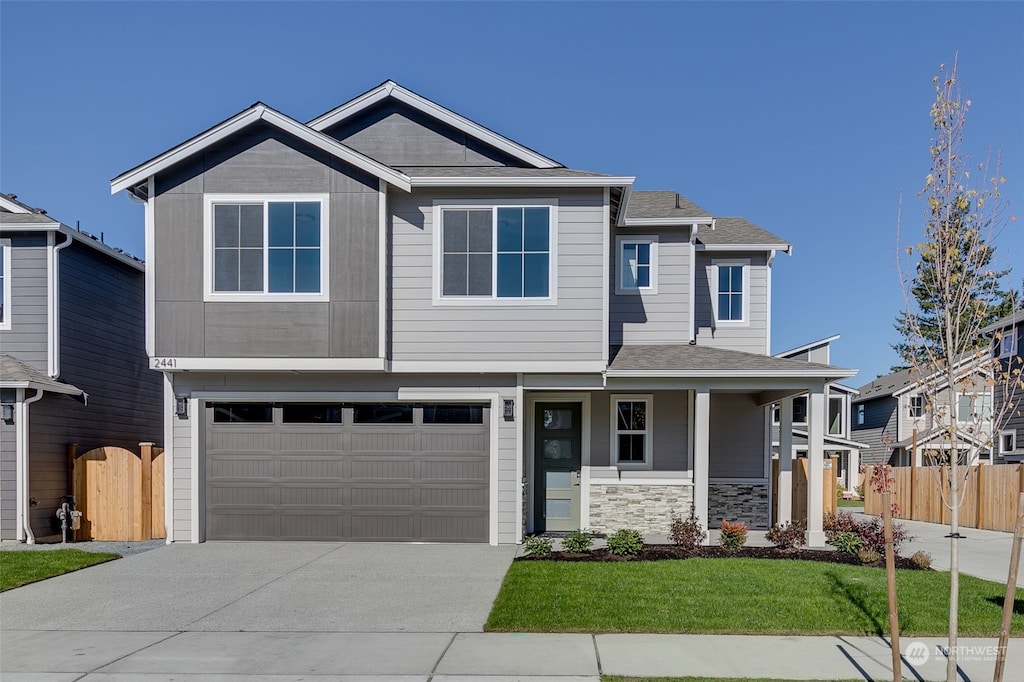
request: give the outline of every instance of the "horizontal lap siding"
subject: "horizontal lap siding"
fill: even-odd
[[[23,235],[4,233],[0,238],[11,241],[11,271],[7,276],[6,285],[11,287],[11,329],[0,331],[0,345],[4,354],[10,355],[44,372],[48,370],[47,363],[48,336],[47,299],[48,289],[46,236],[42,234]]]
[[[0,540],[6,540],[17,539],[17,498],[16,471],[17,461],[16,438],[16,425],[10,425],[0,420]]]
[[[765,409],[757,405],[752,395],[746,394],[712,393],[710,408],[710,442],[709,473],[711,478],[765,478]]]
[[[727,252],[697,252],[697,265],[695,281],[695,322],[698,344],[761,354],[766,352],[768,329],[768,264],[764,253]],[[714,268],[712,262],[717,260],[749,260],[749,323],[743,326],[724,326],[716,328],[712,298],[717,295],[717,282],[714,278]]]
[[[853,406],[853,413],[851,429],[851,438],[869,446],[860,452],[860,463],[865,466],[888,463],[896,438],[896,428],[898,399],[890,397],[862,402],[865,407],[865,423],[858,426],[856,422],[857,405]],[[883,443],[883,437],[889,443]]]
[[[599,192],[535,191],[526,193],[503,190],[489,193],[451,192],[440,195],[453,200],[472,198],[558,198],[557,305],[446,306],[433,304],[433,200],[439,193],[415,193],[411,195],[391,194],[392,269],[393,273],[391,303],[393,360],[442,361],[458,358],[471,361],[601,360],[604,335],[602,320],[603,275],[601,266],[603,249],[602,240],[603,200]]]
[[[689,340],[690,246],[687,232],[660,230],[637,227],[621,231],[613,238],[610,253],[612,279],[610,289],[610,340],[611,344],[657,344],[684,343]],[[632,235],[658,236],[656,293],[644,292],[637,294],[615,294],[616,287],[620,280],[618,239]]]

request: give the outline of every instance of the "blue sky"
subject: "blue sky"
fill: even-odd
[[[903,306],[895,265],[897,211],[902,190],[905,237],[915,242],[921,226],[918,192],[927,173],[933,74],[958,51],[962,77],[973,104],[967,132],[968,149],[979,160],[1000,149],[1011,213],[1024,211],[1024,3],[412,3],[28,3],[0,2],[0,187],[71,225],[105,236],[107,242],[140,255],[143,251],[142,210],[123,195],[109,196],[109,179],[260,100],[300,120],[307,120],[389,78],[571,167],[638,177],[636,189],[675,189],[718,216],[740,215],[794,243],[794,255],[778,257],[773,274],[773,350],[778,351],[837,333],[833,363],[862,370],[849,384],[866,383],[894,363],[892,319]],[[997,243],[997,265],[1014,268],[1013,282],[1024,278],[1024,219],[1009,224]]]

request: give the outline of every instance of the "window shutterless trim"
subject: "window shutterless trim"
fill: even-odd
[[[1017,353],[1019,341],[1017,327],[1012,327],[1003,331],[1003,335],[997,340],[997,356],[1001,359],[1012,357]]]
[[[616,243],[615,294],[623,295],[657,294],[658,260],[658,247],[659,239],[657,235],[643,235],[631,236],[616,236]],[[625,272],[625,265],[624,250],[626,245],[641,245],[645,244],[650,247],[649,256],[649,286],[624,287],[623,276]]]
[[[432,297],[434,306],[458,306],[481,307],[506,306],[520,307],[557,305],[558,263],[557,245],[558,241],[558,198],[540,199],[435,199],[433,203],[432,220]],[[497,297],[498,259],[497,228],[497,208],[549,208],[548,297]],[[442,214],[444,210],[477,210],[489,207],[492,211],[492,240],[491,251],[492,263],[490,296],[442,296],[443,278],[443,233]]]
[[[10,330],[12,327],[12,311],[11,307],[12,303],[12,282],[11,273],[12,248],[10,239],[0,239],[0,258],[2,258],[3,273],[2,278],[2,316],[0,316],[0,330]]]
[[[1017,449],[1017,435],[1016,430],[1004,430],[999,432],[998,440],[999,454],[1005,454],[1015,452]],[[1008,437],[1009,438],[1008,442],[1003,439]],[[1005,447],[1003,446],[1008,443],[1009,447]]]
[[[712,308],[716,327],[745,327],[750,325],[750,259],[716,259],[712,260],[713,280]],[[742,266],[742,289],[741,293],[742,299],[742,318],[738,320],[724,320],[719,317],[719,266]]]
[[[324,302],[329,300],[329,289],[330,247],[329,241],[330,223],[330,195],[326,193],[254,193],[250,194],[204,194],[203,227],[204,249],[203,258],[204,302],[261,302],[276,301],[299,302]],[[320,206],[320,293],[304,292],[269,292],[269,275],[268,262],[270,249],[269,242],[269,204],[275,202],[318,202]],[[214,262],[214,204],[262,204],[264,213],[263,236],[263,292],[222,292],[214,290],[215,279]]]
[[[610,446],[611,464],[621,469],[642,470],[651,470],[653,465],[653,427],[654,423],[653,406],[654,399],[652,394],[611,394],[610,399]],[[620,433],[641,433],[645,434],[644,453],[644,460],[640,462],[624,462],[619,460],[618,441],[618,436],[620,432],[618,428],[618,404],[625,402],[645,402],[645,431],[639,431],[625,430]]]

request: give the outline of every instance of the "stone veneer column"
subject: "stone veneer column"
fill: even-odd
[[[709,497],[710,410],[710,391],[706,388],[699,388],[694,391],[693,460],[693,472],[694,486],[693,495],[695,511],[704,530],[708,529]],[[709,544],[709,538],[705,535],[705,544]]]

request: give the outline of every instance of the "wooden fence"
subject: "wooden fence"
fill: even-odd
[[[793,460],[792,471],[792,484],[790,493],[792,501],[792,520],[807,522],[807,488],[809,463],[807,458],[798,458]],[[838,456],[824,458],[823,485],[823,514],[836,513],[838,493]],[[778,482],[779,474],[779,459],[772,459],[772,468],[771,518],[773,526],[777,521],[778,500],[779,488]]]
[[[77,540],[97,540],[116,541],[145,540],[166,537],[164,514],[164,451],[150,443],[140,443],[140,453],[117,447],[102,447],[79,455],[74,444],[68,447],[69,469],[78,510],[82,512],[81,527],[77,534]]]
[[[1020,464],[1002,464],[998,465],[980,465],[970,467],[963,485],[966,491],[959,515],[960,526],[1009,532],[1014,531],[1017,496],[1024,490],[1024,467]],[[940,484],[948,499],[949,481],[949,467],[932,466],[928,467],[893,467],[895,489],[894,500],[898,507],[896,518],[943,524],[949,523],[949,510],[943,500]],[[873,467],[866,467],[863,477],[865,484],[865,513],[881,515],[881,495],[872,490],[870,482]]]

